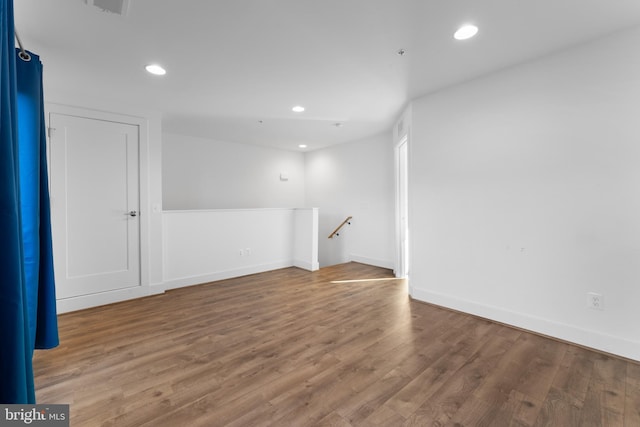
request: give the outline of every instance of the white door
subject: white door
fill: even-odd
[[[61,299],[140,286],[139,180],[139,128],[134,125],[55,113],[50,113],[50,163],[53,243],[57,298]]]

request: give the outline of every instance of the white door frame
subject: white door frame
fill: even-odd
[[[402,247],[406,244],[403,236],[409,239],[408,231],[410,215],[409,214],[408,186],[409,166],[409,133],[407,132],[396,142],[394,147],[395,169],[395,200],[396,222],[396,261],[395,276],[401,278],[407,278],[409,274],[410,260],[410,255],[409,246]],[[401,150],[404,145],[404,149],[405,159],[402,158],[403,150]],[[403,185],[407,187],[402,188]]]
[[[46,124],[48,129],[50,114],[60,114],[128,124],[138,126],[139,132],[139,154],[138,158],[139,174],[139,209],[140,221],[139,225],[140,241],[140,286],[124,289],[57,300],[57,309],[59,313],[77,310],[145,296],[163,291],[163,289],[151,291],[149,278],[150,266],[150,221],[152,212],[149,197],[150,184],[149,179],[149,122],[147,118],[114,113],[50,103],[45,103],[45,110]],[[50,180],[56,179],[51,168],[50,155],[48,161]],[[51,153],[50,138],[47,138],[47,152]]]

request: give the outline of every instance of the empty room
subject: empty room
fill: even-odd
[[[2,199],[0,203],[2,251],[0,380],[0,425],[153,426],[640,426],[640,2],[633,0],[374,0],[320,1],[298,0],[2,0]]]

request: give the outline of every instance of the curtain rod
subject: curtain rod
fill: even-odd
[[[17,30],[16,31],[14,27],[14,32],[15,38],[17,41],[20,49],[20,53],[17,55],[24,61],[30,61],[31,57],[29,53],[25,50],[19,37]]]

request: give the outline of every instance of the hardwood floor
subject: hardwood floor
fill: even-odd
[[[35,352],[34,364],[38,403],[70,403],[71,426],[432,426],[640,426],[640,365],[409,299],[404,281],[393,279],[388,270],[352,263],[310,272],[292,268],[171,291],[163,295],[60,315],[61,346],[55,350]],[[383,279],[357,281],[350,279]]]

